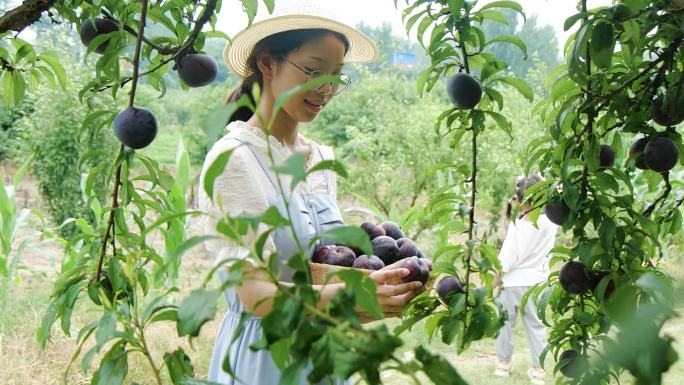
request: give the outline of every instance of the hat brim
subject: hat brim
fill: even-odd
[[[225,63],[230,71],[244,78],[251,74],[247,66],[247,61],[256,43],[268,36],[281,32],[300,29],[326,29],[344,34],[349,42],[349,49],[344,59],[346,63],[354,62],[361,63],[373,62],[379,58],[379,50],[372,40],[361,32],[345,24],[323,17],[308,15],[285,15],[271,18],[255,23],[237,34],[225,48],[223,54]]]

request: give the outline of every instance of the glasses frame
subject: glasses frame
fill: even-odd
[[[325,84],[329,85],[333,95],[338,95],[345,90],[351,85],[352,81],[351,77],[348,75],[340,72],[339,76],[342,81],[346,81],[346,84],[325,83],[313,89],[314,91],[318,91],[327,85]],[[325,75],[332,75],[330,74],[326,74],[324,70],[316,69],[318,70],[308,70],[295,63],[286,57],[282,55],[282,59],[283,59],[308,76],[304,83],[305,85],[312,77],[313,74],[315,79],[315,77]]]

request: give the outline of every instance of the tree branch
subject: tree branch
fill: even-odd
[[[53,6],[56,0],[24,0],[21,5],[4,13],[0,18],[0,34],[10,31],[20,32],[28,26],[38,21],[43,13]]]

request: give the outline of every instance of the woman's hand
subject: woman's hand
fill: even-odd
[[[386,305],[401,306],[406,304],[419,294],[425,290],[424,286],[421,282],[415,281],[406,283],[392,284],[386,282],[397,281],[410,274],[409,270],[404,268],[399,268],[392,264],[380,270],[372,272],[369,276],[377,285],[376,295],[379,305]]]

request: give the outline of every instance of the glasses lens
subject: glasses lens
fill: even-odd
[[[333,86],[337,86],[337,90],[333,88],[333,90],[334,95],[337,95],[347,89],[351,82],[351,77],[345,74],[340,74],[340,79],[342,83],[343,84],[336,84]]]
[[[336,83],[325,83],[315,88],[316,91],[321,91],[326,87],[330,87],[330,91],[335,95],[339,94],[347,88],[351,82],[351,78],[345,74],[338,74],[341,84]],[[327,74],[321,70],[314,70],[308,75],[307,83]]]

